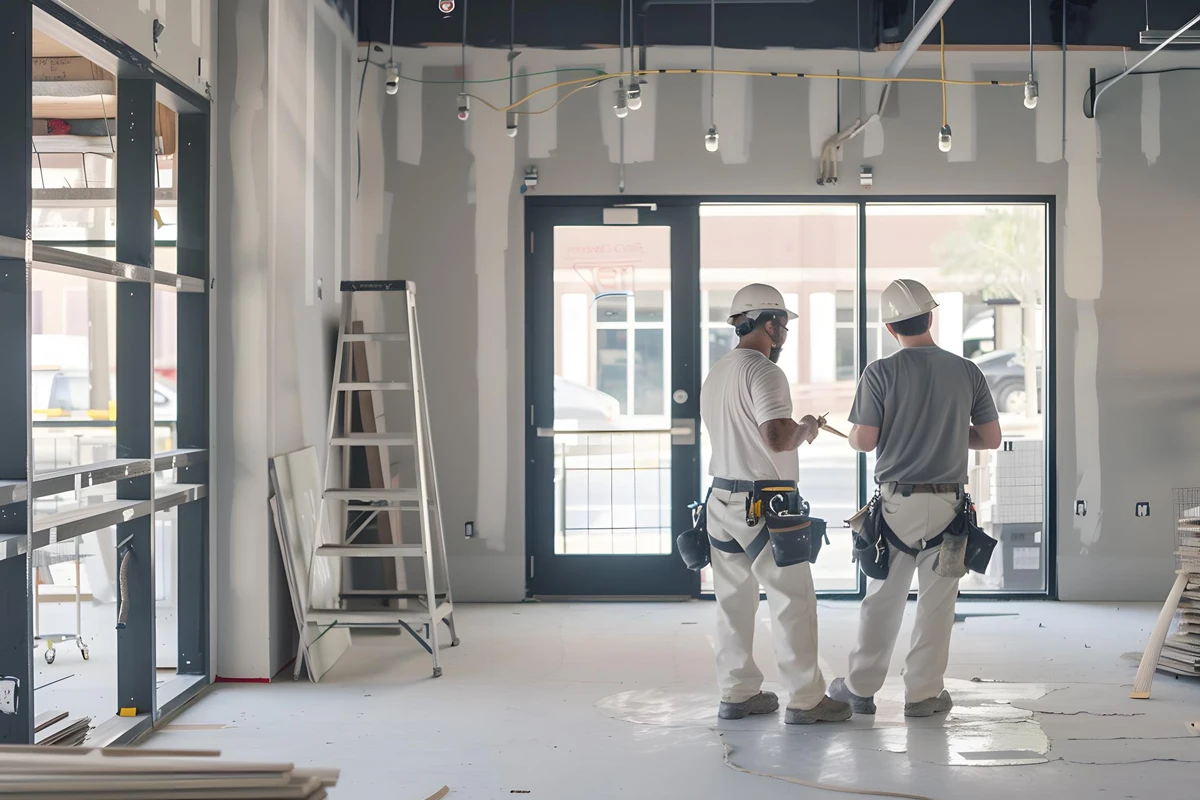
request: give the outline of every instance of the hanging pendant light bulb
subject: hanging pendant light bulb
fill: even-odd
[[[514,111],[508,111],[506,114],[506,133],[511,138],[515,138],[518,134],[518,114]]]
[[[460,94],[458,98],[458,107],[457,116],[460,121],[467,121],[470,115],[470,107],[469,96],[465,94]]]
[[[1037,106],[1039,94],[1038,83],[1031,74],[1029,78],[1025,83],[1024,88],[1024,106],[1029,109],[1033,109]]]
[[[615,102],[613,107],[617,118],[625,118],[629,112],[629,104],[628,106],[629,93],[624,87],[624,82],[619,80],[619,87],[615,92]]]
[[[938,143],[938,147],[941,152],[947,153],[951,151],[952,145],[952,132],[949,124],[944,124],[939,131]]]
[[[635,82],[628,90],[626,99],[627,101],[628,110],[633,111],[639,110],[642,106],[643,102],[640,84]]]
[[[717,152],[719,148],[719,135],[717,127],[714,123],[708,130],[705,136],[705,147],[708,152]]]
[[[385,67],[385,90],[387,95],[392,96],[397,94],[400,80],[399,73],[399,69],[394,63],[390,62]]]

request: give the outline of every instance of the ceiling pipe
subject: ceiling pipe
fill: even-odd
[[[862,132],[868,125],[882,117],[888,102],[892,85],[891,80],[898,77],[955,0],[934,0],[902,44],[884,71],[884,76],[889,82],[885,83],[877,110],[866,120],[856,119],[850,127],[833,135],[823,144],[818,185],[837,184],[837,167],[836,152],[839,147]]]
[[[1198,14],[1165,39],[1135,64],[1127,68],[1120,74],[1106,81],[1104,86],[1097,91],[1094,88],[1090,104],[1090,113],[1085,113],[1088,118],[1094,119],[1098,102],[1100,98],[1106,91],[1129,75],[1135,72],[1145,63],[1163,49],[1171,44],[1189,30],[1200,22],[1200,14]]]

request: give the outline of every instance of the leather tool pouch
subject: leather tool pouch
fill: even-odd
[[[756,484],[753,500],[754,507],[765,519],[773,557],[778,567],[786,567],[804,563],[815,563],[822,546],[828,542],[825,521],[811,516],[809,503],[801,498],[794,486],[783,486],[777,481],[766,481]]]
[[[975,508],[968,493],[964,500],[964,512],[960,516],[966,528],[967,538],[965,560],[968,570],[981,574],[985,574],[988,568],[992,554],[998,541],[986,533],[978,526]]]
[[[678,536],[676,542],[678,551],[687,568],[694,571],[700,571],[710,563],[711,559],[710,543],[707,531],[707,512],[708,495],[705,502],[692,505],[693,527]],[[711,495],[711,488],[708,494]]]
[[[848,522],[855,531],[852,554],[860,569],[867,577],[879,580],[885,580],[889,574],[890,554],[888,542],[883,533],[882,502],[878,490],[866,507],[858,512]],[[859,521],[859,527],[855,526],[854,521]]]

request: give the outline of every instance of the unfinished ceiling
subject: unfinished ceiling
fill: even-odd
[[[508,47],[513,27],[518,46],[568,49],[619,45],[621,0],[456,0],[446,15],[433,0],[394,0],[396,45],[462,44],[464,12],[467,16],[467,41],[479,47]],[[875,49],[902,41],[930,4],[928,0],[716,0],[717,46],[729,48]],[[1138,47],[1138,32],[1146,28],[1175,30],[1195,13],[1194,2],[1180,0],[1033,0],[1033,38],[1037,44],[1061,45],[1063,5],[1066,1],[1068,44],[1097,47]],[[1029,4],[1023,0],[957,0],[945,16],[947,45],[1029,46]],[[627,10],[632,2],[634,39],[637,45],[708,45],[710,40],[709,0],[625,0]],[[359,18],[359,41],[388,42],[393,0],[361,0]]]

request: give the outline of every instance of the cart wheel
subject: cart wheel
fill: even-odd
[[[90,653],[89,649],[85,647],[81,651],[82,658],[86,661],[90,659]]]
[[[44,655],[47,664],[53,664],[55,660],[56,656],[56,652],[52,649],[47,649]]]
[[[454,637],[451,643],[451,647],[456,647],[460,645],[460,640],[458,637]]]
[[[438,678],[442,676],[442,667],[435,667],[433,670],[433,678]]]

